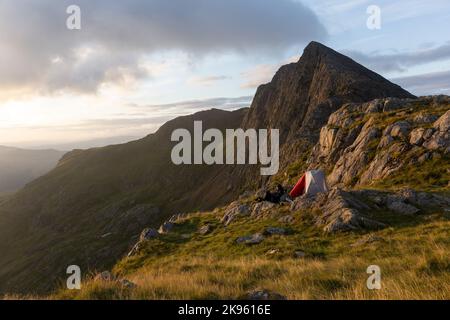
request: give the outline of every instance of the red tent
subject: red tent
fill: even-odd
[[[289,196],[293,199],[304,194],[306,187],[306,174],[304,174],[297,183],[294,187],[289,194]]]
[[[310,170],[305,173],[300,179],[288,195],[293,199],[300,196],[305,194],[313,196],[315,194],[328,191],[328,189],[324,172],[321,170]]]

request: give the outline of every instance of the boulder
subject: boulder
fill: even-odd
[[[119,283],[123,288],[130,289],[136,288],[137,286],[136,284],[126,279],[121,279],[118,281]]]
[[[208,224],[207,224],[203,226],[198,230],[199,234],[204,235],[205,235],[211,232],[212,230],[212,226]]]
[[[307,210],[312,208],[314,205],[315,201],[315,197],[310,196],[306,195],[304,195],[294,199],[294,200],[291,205],[291,211]]]
[[[435,150],[442,149],[446,153],[450,153],[450,109],[436,121],[433,125],[434,132],[429,139],[425,137],[426,142],[422,145],[429,150]]]
[[[259,289],[248,292],[246,296],[241,299],[242,300],[287,300],[287,298],[281,294],[264,289]]]
[[[425,152],[427,153],[425,153],[417,158],[418,163],[420,163],[420,164],[426,161],[431,159],[431,153]]]
[[[304,258],[306,257],[306,253],[303,251],[297,250],[299,251],[295,251],[294,253],[294,257],[297,258]]]
[[[367,113],[374,113],[383,111],[384,105],[384,101],[380,99],[375,99],[369,103],[365,111]]]
[[[441,148],[448,148],[450,144],[450,134],[438,131],[434,133],[432,137],[423,143],[423,147],[424,147],[429,150],[437,150]]]
[[[319,205],[323,215],[316,217],[316,225],[322,227],[325,232],[333,232],[348,231],[362,229],[376,229],[384,227],[384,224],[369,218],[363,215],[360,210],[365,211],[369,207],[350,193],[336,188],[329,192],[323,203]]]
[[[437,116],[432,114],[427,114],[421,113],[414,117],[414,122],[420,124],[427,124],[435,122],[438,118]]]
[[[98,274],[94,277],[94,281],[106,281],[104,282],[114,281],[115,279],[115,278],[110,271],[104,271]]]
[[[241,204],[241,203],[236,201],[232,203],[226,208],[225,213],[221,220],[221,222],[227,226],[228,225],[235,219],[238,217],[245,216],[249,215],[250,211],[248,205]]]
[[[281,251],[278,249],[272,249],[268,250],[266,254],[269,255],[273,255],[278,253]]]
[[[371,234],[369,235],[364,237],[358,240],[350,246],[355,247],[373,243],[376,242],[384,241],[385,240],[381,237]]]
[[[153,239],[158,237],[159,236],[159,232],[156,230],[152,228],[145,228],[141,233],[139,238],[141,242],[142,241]]]
[[[295,218],[291,215],[287,215],[282,217],[278,220],[278,221],[282,223],[289,224],[293,224],[295,222]]]
[[[166,234],[173,230],[174,226],[175,226],[174,223],[170,222],[164,222],[160,227],[158,231],[161,234]]]
[[[388,112],[396,110],[403,108],[404,104],[401,99],[395,98],[388,98],[384,100],[384,104],[383,109],[384,112]]]
[[[266,201],[261,201],[263,202],[259,202],[253,205],[251,215],[251,217],[255,218],[259,218],[276,206],[274,203]]]
[[[286,230],[284,228],[272,227],[268,227],[264,232],[265,235],[284,235],[286,234]]]
[[[257,233],[249,236],[240,237],[236,239],[236,243],[241,244],[252,245],[261,243],[264,239],[264,237],[261,233]]]
[[[440,117],[433,125],[434,128],[441,132],[446,132],[450,130],[450,110],[448,110],[445,114]]]
[[[425,129],[423,128],[417,128],[413,130],[412,130],[410,134],[410,141],[409,139],[410,144],[416,145],[420,145],[422,144],[424,140],[423,135],[424,137]]]
[[[409,122],[405,121],[401,121],[394,123],[391,129],[390,134],[392,137],[405,138],[408,136],[411,126]]]

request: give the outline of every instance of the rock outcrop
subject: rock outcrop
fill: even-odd
[[[450,133],[449,129],[450,107],[450,97],[442,97],[438,105],[431,96],[418,99],[377,99],[367,103],[357,104],[353,103],[345,105],[330,116],[328,122],[321,130],[318,144],[314,147],[309,162],[309,168],[323,167],[329,171],[328,182],[331,185],[351,186],[356,184],[367,185],[378,180],[383,179],[400,170],[409,164],[420,163],[437,156],[443,156],[448,158],[450,151]]]
[[[387,225],[375,219],[373,212],[381,210],[404,216],[419,214],[422,208],[438,208],[444,210],[450,210],[450,197],[423,192],[416,192],[410,189],[406,189],[396,192],[384,192],[372,190],[363,190],[345,191],[339,188],[333,188],[330,192],[321,194],[314,197],[303,196],[295,200],[291,207],[291,211],[307,210],[315,212],[315,224],[326,232],[333,232],[348,231],[364,229],[377,229],[385,227]]]

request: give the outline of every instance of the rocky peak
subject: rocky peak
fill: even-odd
[[[247,128],[280,128],[281,143],[301,137],[314,142],[318,139],[320,129],[327,121],[330,114],[340,108],[346,102],[364,102],[379,98],[389,97],[408,98],[415,98],[410,93],[347,57],[317,42],[311,42],[305,49],[302,56],[298,62],[286,65],[280,68],[270,83],[260,86],[258,89],[251,107],[243,122],[243,126]]]

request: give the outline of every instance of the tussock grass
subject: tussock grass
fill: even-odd
[[[205,223],[217,223],[220,212],[207,214],[195,214],[180,222],[173,234],[165,236],[158,240],[148,241],[146,248],[138,256],[123,259],[114,269],[115,275],[133,282],[138,286],[132,289],[122,288],[119,283],[86,280],[81,291],[60,290],[52,299],[239,299],[251,290],[261,288],[277,292],[291,299],[450,299],[450,221],[441,214],[418,217],[422,221],[407,222],[371,233],[383,240],[361,245],[352,245],[360,239],[368,237],[366,233],[346,233],[327,236],[311,226],[306,213],[300,212],[295,214],[296,222],[286,236],[267,237],[261,244],[250,246],[234,244],[235,237],[258,231],[269,225],[278,225],[275,218],[249,221],[243,217],[226,228],[217,226],[210,235],[202,236],[195,234],[194,230]],[[365,284],[369,276],[366,272],[368,265],[377,265],[381,267],[382,286],[381,290],[369,290]],[[305,250],[306,258],[293,258],[294,250]],[[266,253],[271,249],[278,249],[279,253],[270,256]],[[190,231],[190,239],[185,238]]]

